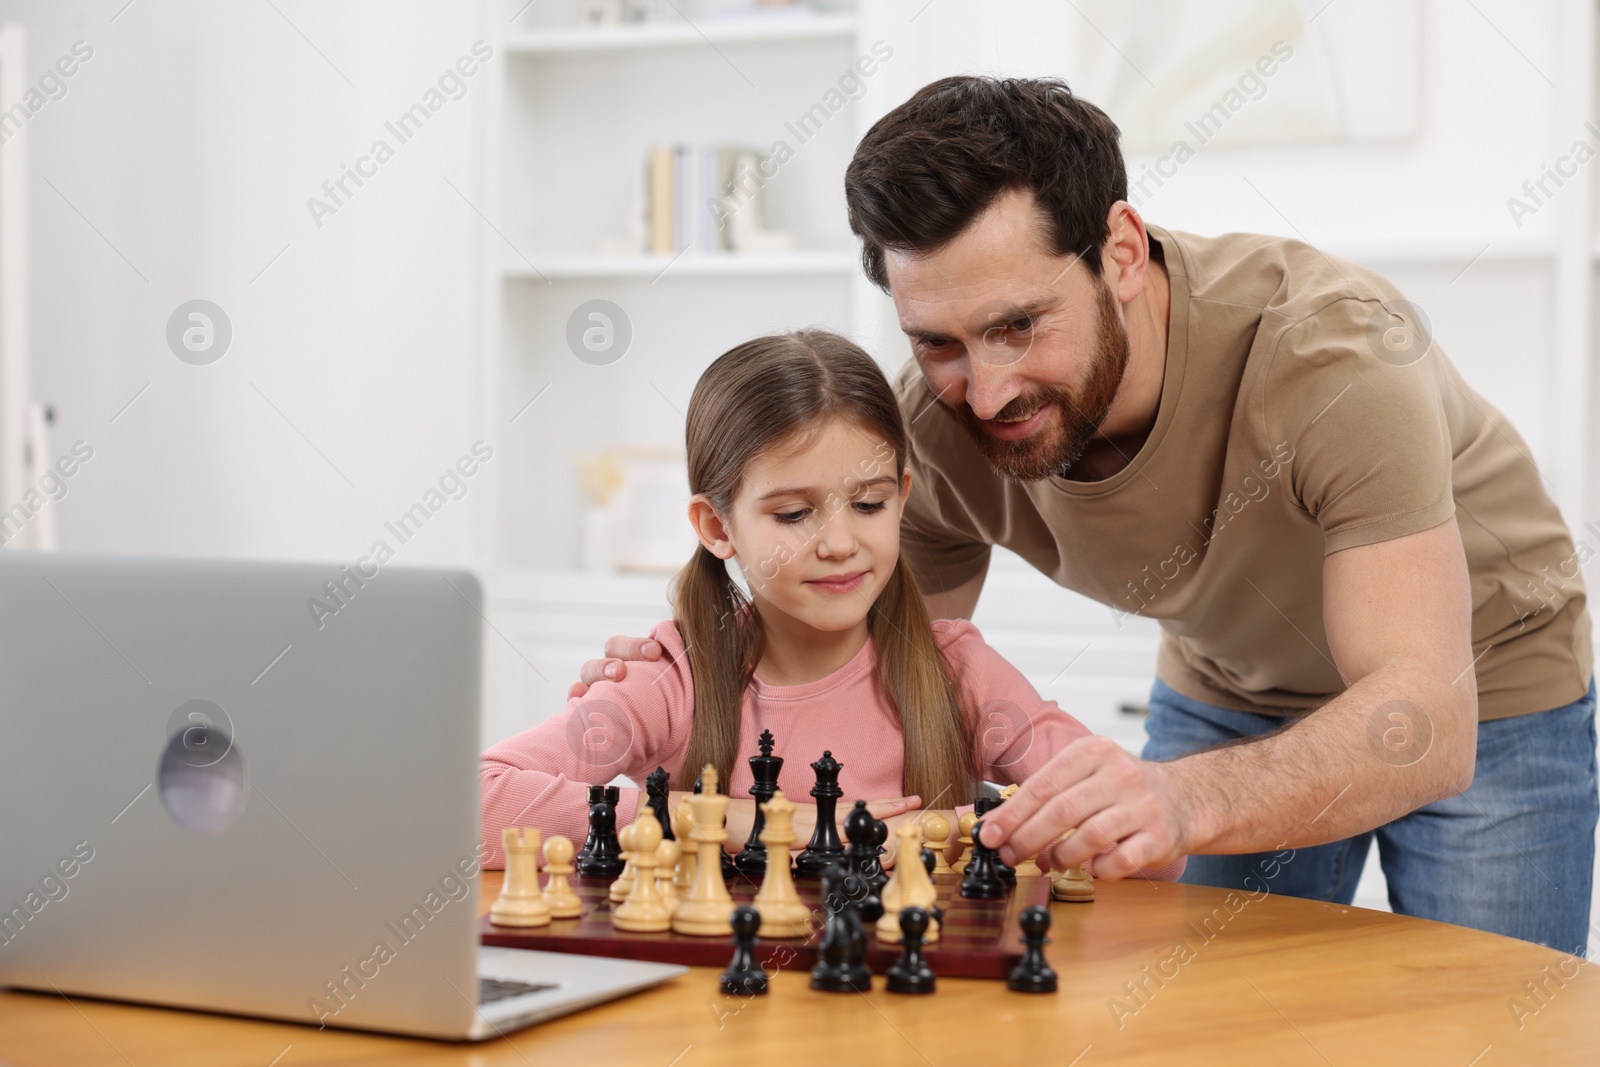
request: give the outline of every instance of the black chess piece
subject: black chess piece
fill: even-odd
[[[844,850],[838,834],[835,818],[837,800],[844,795],[838,784],[838,777],[843,766],[831,756],[831,751],[826,750],[820,760],[810,765],[816,775],[816,782],[809,794],[816,799],[815,829],[808,845],[795,860],[795,875],[803,877],[820,877],[827,865],[844,860]]]
[[[843,821],[845,838],[849,843],[845,850],[845,862],[848,868],[870,881],[878,864],[872,841],[874,820],[864,800],[857,800]]]
[[[1057,975],[1045,959],[1043,947],[1050,942],[1046,935],[1052,922],[1048,907],[1036,905],[1024,909],[1019,918],[1025,947],[1023,957],[1008,975],[1007,986],[1011,991],[1025,993],[1050,993],[1058,991]]]
[[[936,991],[936,975],[927,963],[923,953],[924,938],[930,923],[929,913],[920,907],[905,907],[900,914],[903,950],[900,959],[887,970],[887,992],[907,994],[928,994]]]
[[[754,906],[746,904],[735,908],[730,919],[734,935],[732,941],[736,947],[731,962],[721,976],[720,987],[723,992],[748,996],[766,994],[768,990],[768,977],[755,960],[754,948],[759,942],[756,934],[761,922],[761,916]]]
[[[868,944],[865,922],[875,922],[884,912],[879,898],[870,894],[866,880],[839,861],[825,865],[821,873],[824,906],[828,914],[822,940],[818,947],[817,962],[811,972],[810,988],[833,992],[869,992],[871,988],[871,973],[865,962]]]
[[[765,874],[767,862],[767,849],[759,836],[764,828],[765,817],[761,805],[770,801],[777,790],[778,780],[784,761],[783,757],[773,756],[774,738],[769,730],[763,730],[759,740],[760,755],[748,758],[754,779],[750,794],[755,802],[755,815],[750,835],[742,849],[732,861],[740,873],[759,878]]]
[[[1011,886],[1016,885],[1016,867],[1000,859],[1000,851],[995,848],[995,872],[1006,885]],[[973,801],[973,813],[981,819],[1006,801],[1001,797],[980,797]]]
[[[596,835],[592,819],[583,845],[575,858],[576,867],[580,871],[592,853],[595,842]],[[599,785],[588,785],[587,790],[587,803],[592,813],[593,806],[604,799],[604,787]]]
[[[662,829],[664,840],[676,840],[671,826],[671,818],[668,810],[669,776],[664,767],[659,766],[646,777],[646,792],[648,805],[654,813]]]
[[[930,878],[932,878],[937,868],[937,857],[933,849],[925,846],[920,850],[920,858],[922,863]]]
[[[872,838],[874,858],[874,866],[871,878],[875,893],[880,895],[890,879],[882,863],[882,857],[888,852],[885,846],[889,832],[886,822],[874,819],[873,824]]]
[[[589,817],[590,834],[595,843],[586,860],[576,866],[577,874],[589,877],[616,879],[622,872],[625,865],[620,856],[621,848],[616,829],[614,795],[620,800],[620,791],[608,787],[602,795],[602,800],[591,806]]]
[[[984,824],[980,821],[974,825],[972,837],[973,841],[969,861],[960,884],[960,896],[969,899],[1002,899],[1005,895],[1005,885],[995,868],[996,851],[981,843],[981,828]]]

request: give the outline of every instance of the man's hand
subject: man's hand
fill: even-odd
[[[1012,798],[983,818],[982,841],[990,847],[1000,847],[1002,860],[1013,865],[1038,852],[1042,867],[1070,868],[1109,848],[1111,852],[1095,860],[1095,878],[1110,881],[1129,876],[1140,868],[1161,866],[1187,854],[1181,803],[1161,764],[1142,761],[1105,736],[1089,736],[1069,744],[1024,783]],[[1077,828],[1069,840],[1050,849],[1066,830]]]
[[[581,680],[569,688],[569,699],[580,697],[586,694],[590,686],[602,680],[620,680],[626,676],[626,661],[659,661],[664,651],[657,641],[646,638],[636,638],[618,635],[608,640],[605,646],[605,658],[586,661],[580,671]]]

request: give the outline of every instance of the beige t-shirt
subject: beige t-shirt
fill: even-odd
[[[1296,241],[1248,234],[1203,237],[1148,227],[1172,281],[1166,367],[1155,426],[1127,467],[1102,481],[1008,481],[995,474],[910,361],[897,377],[897,397],[908,416],[936,407],[911,423],[913,480],[902,545],[926,592],[946,591],[978,575],[995,543],[1008,547],[1059,584],[1107,605],[1118,624],[1130,613],[1158,619],[1163,631],[1156,672],[1172,689],[1202,702],[1280,716],[1317,708],[1343,691],[1322,624],[1322,571],[1325,554],[1426,530],[1457,516],[1470,573],[1480,718],[1491,719],[1555,708],[1586,694],[1594,658],[1579,554],[1522,438],[1505,418],[1465,383],[1436,343],[1419,359],[1386,345],[1384,331],[1395,325],[1381,302],[1403,299],[1382,277]]]

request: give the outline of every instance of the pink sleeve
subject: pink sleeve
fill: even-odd
[[[1044,700],[1023,674],[983,639],[976,626],[965,620],[939,620],[934,623],[936,637],[975,716],[974,739],[979,749],[983,778],[999,784],[1021,784],[1066,746],[1092,733],[1085,725],[1051,701]],[[1186,857],[1159,868],[1139,870],[1133,877],[1174,882],[1186,867]]]
[[[638,782],[659,764],[675,773],[687,744],[694,694],[681,638],[672,622],[662,622],[650,634],[664,649],[663,661],[631,663],[623,681],[595,683],[583,697],[570,700],[563,711],[487,750],[480,762],[480,807],[482,835],[493,855],[482,865],[489,870],[504,867],[500,836],[506,826],[537,826],[545,837],[564,835],[580,847],[587,834],[587,785],[608,783],[620,774]],[[623,789],[616,822],[619,828],[633,821],[639,801],[638,789]]]
[[[974,721],[974,740],[978,748],[982,778],[1002,785],[1022,783],[1069,743],[1090,735],[1091,731],[1052,701],[1044,700],[1023,674],[983,640],[976,626],[966,620],[939,620],[934,623],[935,634]]]

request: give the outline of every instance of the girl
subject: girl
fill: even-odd
[[[637,785],[659,764],[669,770],[674,791],[689,790],[705,763],[714,765],[729,803],[727,850],[742,848],[755,815],[748,758],[763,730],[771,730],[784,763],[779,786],[797,805],[797,849],[809,840],[815,808],[807,804],[815,777],[809,765],[828,749],[842,765],[840,816],[856,798],[872,798],[871,811],[894,826],[922,807],[952,809],[969,803],[980,780],[1018,784],[1062,747],[1090,731],[1039,693],[964,620],[931,620],[899,548],[899,517],[911,485],[904,426],[892,389],[877,364],[855,344],[827,331],[805,330],[748,341],[721,356],[702,374],[689,404],[686,437],[691,498],[689,517],[701,544],[675,581],[675,617],[651,631],[665,652],[659,662],[635,664],[623,680],[598,682],[557,715],[490,749],[481,759],[482,820],[486,842],[496,846],[506,825],[531,825],[581,841],[587,830],[586,785],[625,775]],[[616,815],[619,828],[633,821],[642,793],[625,789]],[[729,574],[729,561],[738,564],[749,594]],[[490,868],[504,863],[497,847]]]

